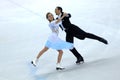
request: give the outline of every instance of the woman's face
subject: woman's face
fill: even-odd
[[[49,13],[51,14],[48,14],[48,19],[49,21],[53,21],[54,19],[53,14]]]

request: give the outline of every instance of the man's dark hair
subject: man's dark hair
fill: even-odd
[[[63,11],[62,7],[58,6],[56,8],[62,12]]]

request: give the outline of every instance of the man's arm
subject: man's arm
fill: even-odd
[[[66,17],[71,18],[71,14],[69,13],[68,12]]]
[[[64,13],[62,17],[56,20],[58,21],[54,22],[57,24],[59,22],[65,17],[67,17],[68,14],[66,13]]]
[[[71,14],[69,13],[66,14],[68,15],[64,17],[66,17],[71,18]],[[60,17],[62,17],[65,12],[62,12],[62,16]]]

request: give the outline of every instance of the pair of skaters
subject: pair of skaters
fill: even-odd
[[[105,39],[90,33],[84,31],[77,26],[71,23],[69,19],[71,16],[71,14],[63,12],[62,8],[58,6],[55,9],[56,16],[57,14],[58,16],[55,20],[53,14],[49,12],[46,15],[47,20],[49,21],[49,26],[52,32],[48,38],[48,40],[47,40],[45,45],[43,49],[38,53],[37,57],[33,60],[30,62],[35,66],[36,66],[39,59],[43,53],[44,53],[50,48],[55,49],[57,50],[59,54],[58,55],[57,61],[56,70],[62,70],[65,68],[60,65],[61,61],[63,53],[62,49],[69,49],[77,59],[76,64],[83,63],[84,63],[84,60],[80,53],[76,50],[73,44],[74,42],[74,37],[78,38],[79,39],[84,40],[86,38],[94,39],[104,43],[104,44],[108,44],[107,40],[105,40]],[[66,41],[61,40],[58,36],[59,32],[59,27],[66,32]]]

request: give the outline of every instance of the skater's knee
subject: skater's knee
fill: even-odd
[[[62,50],[58,50],[59,53],[62,54],[63,54],[63,51]]]
[[[46,51],[50,48],[46,47],[43,47],[45,48],[42,50]]]

